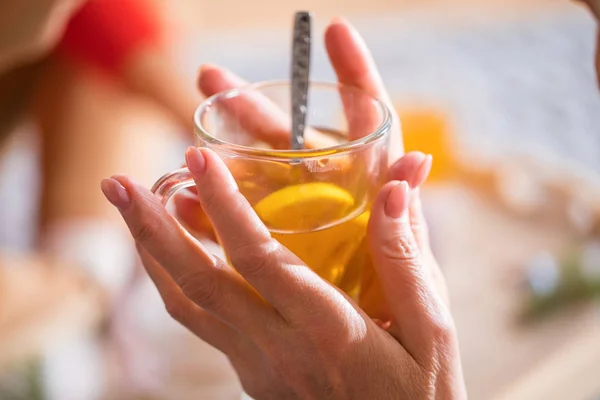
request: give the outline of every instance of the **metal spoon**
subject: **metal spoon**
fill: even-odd
[[[312,14],[309,12],[297,12],[295,16],[293,36],[293,46],[291,70],[292,79],[291,96],[291,112],[292,116],[291,137],[291,149],[299,150],[304,148],[304,135],[306,120],[310,66],[311,46],[311,26]]]

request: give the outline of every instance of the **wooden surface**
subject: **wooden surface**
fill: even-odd
[[[596,325],[581,330],[577,335],[543,359],[529,372],[514,382],[494,400],[522,400],[539,399],[552,400],[575,399],[590,399],[598,398],[600,391],[600,380],[598,376],[598,367],[600,360],[600,326]]]
[[[522,378],[534,372],[566,344],[578,341],[580,336],[587,332],[600,344],[600,315],[593,306],[566,310],[536,324],[522,325],[518,322],[522,304],[518,283],[522,266],[538,252],[558,250],[570,242],[571,237],[564,231],[555,226],[533,223],[508,216],[503,210],[481,198],[476,192],[460,185],[431,189],[426,194],[427,208],[440,211],[434,217],[435,224],[431,227],[439,261],[443,268],[448,282],[453,313],[457,326],[466,381],[471,400],[487,400],[499,395],[513,385],[520,386]],[[523,397],[531,400],[546,399],[543,394],[549,392],[571,392],[575,383],[568,380],[540,379],[529,384],[539,391],[540,396]],[[566,376],[582,367],[577,358],[570,357],[571,362],[557,365],[551,373]],[[596,364],[600,363],[597,348],[591,347],[589,356]],[[574,392],[570,399],[587,400],[587,397],[577,397]],[[589,358],[580,362],[590,363]]]

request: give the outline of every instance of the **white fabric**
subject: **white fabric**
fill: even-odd
[[[96,220],[68,221],[49,227],[42,245],[45,251],[61,259],[75,263],[85,269],[103,285],[110,293],[114,294],[127,283],[131,276],[136,260],[136,254],[134,244],[128,233],[120,226]]]
[[[133,242],[123,227],[98,220],[82,220],[78,221],[66,221],[49,227],[42,244],[43,250],[55,257],[81,266],[103,286],[114,298],[131,277],[136,258]],[[48,400],[93,400],[100,399],[108,382],[105,367],[105,355],[100,341],[93,337],[78,337],[63,342],[46,352],[43,357],[44,385],[45,395]]]
[[[44,397],[49,400],[99,400],[106,385],[106,376],[103,364],[102,348],[94,338],[74,338],[55,347],[46,352],[42,360]]]

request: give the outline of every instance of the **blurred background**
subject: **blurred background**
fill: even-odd
[[[402,121],[406,147],[434,154],[433,174],[423,191],[436,254],[446,274],[459,335],[468,390],[472,399],[600,399],[600,307],[600,98],[594,68],[596,26],[591,14],[575,2],[547,0],[507,1],[431,0],[427,1],[283,0],[244,1],[150,0],[93,2],[74,15],[60,42],[48,56],[0,76],[0,120],[6,127],[0,154],[0,400],[185,399],[239,399],[241,389],[225,358],[194,338],[169,319],[151,283],[145,278],[131,284],[137,258],[117,214],[106,204],[98,187],[102,177],[125,172],[149,187],[162,173],[182,165],[184,148],[191,142],[191,113],[201,99],[195,84],[198,67],[206,62],[227,67],[249,81],[289,78],[292,14],[299,9],[315,12],[312,78],[318,80],[334,80],[319,34],[332,16],[343,15],[357,26],[371,50]]]

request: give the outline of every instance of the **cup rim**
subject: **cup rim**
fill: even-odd
[[[247,91],[254,91],[264,88],[279,86],[291,86],[291,80],[268,80],[254,83],[216,93],[203,101],[194,113],[194,127],[195,135],[211,145],[217,146],[219,151],[242,155],[249,157],[274,159],[278,160],[303,159],[326,156],[335,153],[355,151],[365,147],[386,137],[390,130],[392,123],[392,115],[388,106],[380,99],[369,94],[364,90],[335,82],[315,81],[308,82],[311,87],[319,87],[338,90],[344,88],[363,93],[372,99],[382,112],[382,121],[378,127],[369,134],[349,142],[337,145],[315,149],[303,149],[299,150],[285,149],[270,149],[258,148],[237,144],[220,139],[210,134],[208,130],[202,125],[202,117],[217,100],[224,98],[230,98]]]

